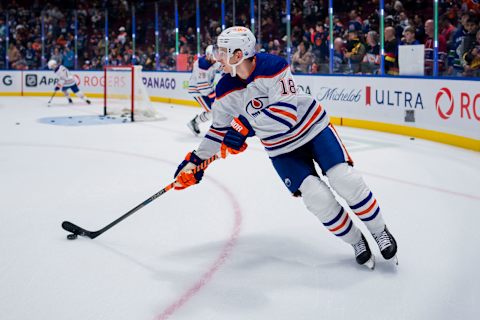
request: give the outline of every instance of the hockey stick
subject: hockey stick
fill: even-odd
[[[170,190],[174,187],[175,182],[172,182],[164,188],[153,195],[129,211],[120,217],[103,228],[97,231],[89,231],[78,226],[68,221],[64,221],[62,224],[62,228],[67,231],[73,233],[68,236],[69,239],[75,239],[77,235],[83,236],[88,238],[93,239],[97,237],[105,232],[128,217],[165,193]],[[193,169],[193,173],[197,173],[197,172],[206,168],[210,164],[217,159],[221,158],[219,152],[211,157],[205,160],[199,165]]]
[[[56,91],[55,90],[47,103],[49,105],[50,105],[55,95],[56,95]]]

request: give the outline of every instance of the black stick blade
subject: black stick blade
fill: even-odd
[[[95,234],[76,225],[68,221],[64,221],[62,224],[62,228],[65,230],[74,234],[90,238],[92,239],[96,237],[96,235]]]

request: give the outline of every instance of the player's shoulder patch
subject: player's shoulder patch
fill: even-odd
[[[234,91],[239,90],[246,88],[246,83],[242,81],[236,77],[233,77],[229,74],[224,74],[217,84],[215,91],[216,95],[216,99],[219,99],[225,96]]]
[[[260,53],[256,55],[256,66],[254,72],[249,76],[248,82],[252,81],[256,78],[263,78],[261,77],[268,78],[273,77],[278,74],[282,72],[284,69],[288,67],[288,62],[283,58],[272,54],[264,53]]]
[[[212,65],[206,58],[205,56],[201,56],[198,60],[198,65],[200,69],[204,70],[208,70]]]

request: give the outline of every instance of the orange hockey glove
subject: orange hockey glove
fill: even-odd
[[[193,170],[196,166],[201,164],[203,160],[198,157],[195,153],[195,150],[187,154],[185,158],[182,162],[178,167],[174,175],[175,179],[176,179],[174,188],[177,190],[181,190],[189,187],[200,182],[203,177],[204,169],[194,173]]]

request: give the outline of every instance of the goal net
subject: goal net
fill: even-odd
[[[114,116],[129,117],[132,121],[161,120],[166,119],[155,108],[151,102],[142,78],[142,66],[104,66],[104,116],[110,115]]]

